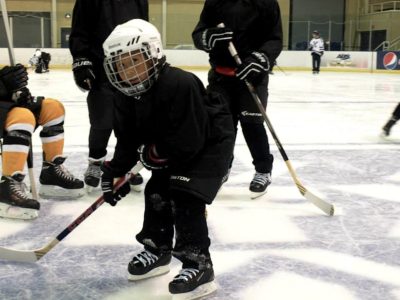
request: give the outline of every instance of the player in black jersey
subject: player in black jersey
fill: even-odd
[[[107,154],[107,145],[112,131],[113,99],[119,96],[112,91],[103,69],[103,52],[102,45],[107,37],[116,26],[134,18],[148,19],[148,0],[120,0],[116,1],[102,0],[76,0],[73,12],[71,34],[69,40],[69,48],[73,58],[73,63],[72,67],[76,84],[83,91],[88,91],[87,102],[89,113],[90,126],[89,139],[89,158],[88,167],[85,172],[84,180],[89,190],[99,185],[100,177],[100,166]],[[132,182],[134,190],[141,190],[142,177],[138,174]]]
[[[244,137],[251,153],[256,172],[250,184],[250,189],[253,199],[266,193],[268,186],[271,182],[271,174],[273,162],[273,157],[270,152],[267,134],[263,122],[263,118],[245,84],[243,80],[247,80],[255,86],[257,93],[266,109],[268,94],[269,69],[282,50],[282,32],[280,10],[276,0],[236,0],[232,1],[212,0],[206,0],[199,21],[192,34],[193,40],[196,47],[209,53],[209,59],[211,66],[208,79],[209,83],[208,90],[221,92],[228,101],[233,115],[234,125],[237,129],[238,122],[240,121]],[[228,44],[232,40],[243,63],[238,69],[228,50]],[[222,22],[226,28],[218,27]]]
[[[126,96],[117,98],[115,105],[115,120],[114,129],[117,139],[117,143],[113,159],[103,165],[102,187],[105,200],[113,205],[128,192],[129,188],[127,184],[121,188],[120,192],[112,193],[113,178],[124,175],[138,162],[134,151],[139,148],[140,160],[147,169],[152,170],[152,175],[145,188],[145,210],[142,230],[136,236],[137,241],[143,245],[144,249],[134,256],[128,267],[130,281],[152,277],[168,272],[172,255],[182,262],[182,269],[169,285],[169,290],[172,294],[182,296],[189,300],[194,294],[198,297],[211,293],[215,288],[213,267],[209,251],[210,242],[205,214],[206,204],[211,204],[221,186],[223,177],[228,170],[234,146],[234,132],[232,118],[226,105],[217,93],[208,94],[200,80],[193,74],[171,66],[167,64],[163,51],[159,32],[153,25],[142,20],[135,19],[116,27],[104,44],[106,73],[113,86]],[[173,242],[175,228],[175,244]]]

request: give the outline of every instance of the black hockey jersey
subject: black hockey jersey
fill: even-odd
[[[282,50],[282,29],[280,11],[279,5],[276,0],[206,0],[199,21],[192,34],[193,40],[195,45],[198,49],[205,50],[202,41],[202,34],[205,29],[216,26],[223,23],[234,32],[233,41],[239,55],[242,59],[246,57],[253,51],[261,51],[266,54],[271,62],[275,61]],[[211,50],[210,55],[210,62],[212,66],[218,65],[228,67],[235,67],[236,65],[227,48],[220,50]]]
[[[172,177],[180,179],[184,178],[199,179],[205,179],[196,182],[206,182],[211,179],[222,178],[226,173],[232,158],[235,134],[233,127],[233,122],[225,103],[218,95],[208,95],[199,79],[193,74],[171,66],[165,65],[153,87],[140,100],[130,97],[122,97],[116,100],[115,105],[114,131],[117,137],[117,144],[111,166],[120,175],[124,174],[132,168],[136,162],[137,157],[135,153],[141,144],[155,144],[160,156],[168,158],[170,172]],[[213,199],[219,186],[215,189],[205,186],[201,187],[201,183],[190,187],[199,194],[208,195],[202,198],[208,201]],[[178,182],[175,186],[180,186]]]
[[[69,47],[73,58],[84,57],[92,61],[96,75],[105,77],[102,64],[104,55],[102,45],[105,40],[116,26],[132,19],[137,18],[148,20],[148,0],[76,0],[73,11],[72,24],[72,29],[69,40]]]

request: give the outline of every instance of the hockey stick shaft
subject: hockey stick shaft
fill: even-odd
[[[77,227],[93,213],[99,207],[105,202],[102,194],[98,199],[60,233],[52,240],[43,247],[35,250],[19,250],[7,248],[0,247],[0,259],[15,261],[26,262],[35,262],[39,260],[58,244],[61,241],[66,237]],[[144,166],[139,162],[131,171],[123,177],[119,178],[114,185],[114,191],[118,190],[122,186],[133,176],[137,174]]]
[[[36,185],[36,183],[34,179],[33,164],[33,154],[32,143],[30,143],[28,155],[27,160],[28,172],[31,186],[31,190],[33,199],[37,200],[39,199],[38,196]]]
[[[288,74],[277,64],[274,65],[286,76],[288,76]]]
[[[315,205],[328,215],[332,216],[334,213],[334,206],[331,204],[326,202],[309,191],[303,185],[298,178],[284,149],[270,121],[254,87],[251,83],[246,80],[245,79],[245,83],[251,95],[264,119],[265,122],[286,164],[290,174],[300,192],[304,197]],[[242,64],[242,62],[237,52],[235,47],[232,42],[230,42],[228,48],[231,55],[235,61],[238,66]],[[219,24],[218,27],[224,27],[224,24]]]
[[[8,48],[10,64],[14,66],[16,61],[15,58],[15,54],[13,50],[13,43],[12,43],[10,27],[8,15],[5,0],[0,0],[1,8],[6,36]],[[30,183],[31,184],[32,196],[35,200],[38,200],[38,196],[37,192],[36,185],[34,178],[33,167],[33,153],[32,146],[30,143],[29,151],[27,159],[28,171]]]
[[[10,62],[11,65],[15,65],[15,57],[12,44],[10,27],[7,10],[5,0],[0,0],[1,8],[3,19],[6,36],[8,47],[9,56]]]

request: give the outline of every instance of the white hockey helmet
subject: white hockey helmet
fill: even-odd
[[[158,77],[159,71],[165,62],[165,57],[163,51],[160,34],[155,26],[146,21],[139,19],[134,19],[117,26],[108,37],[103,44],[103,48],[105,56],[104,63],[105,71],[109,80],[113,86],[126,95],[131,96],[139,96],[151,88],[152,85]]]

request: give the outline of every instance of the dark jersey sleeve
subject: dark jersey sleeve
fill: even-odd
[[[137,149],[140,145],[136,138],[135,140],[136,134],[134,126],[135,122],[134,118],[135,114],[131,109],[135,107],[128,107],[129,101],[121,97],[116,100],[114,107],[114,121],[113,128],[117,141],[113,158],[110,163],[113,170],[117,176],[122,176],[131,170],[138,160]]]
[[[205,3],[198,22],[193,32],[192,33],[192,37],[195,47],[201,50],[206,51],[204,48],[204,44],[202,41],[202,35],[204,31],[205,30],[210,27],[214,27],[215,25],[216,24],[211,24],[211,19],[210,17],[212,13],[211,6],[211,1],[205,1]]]
[[[203,85],[199,79],[193,74],[178,69],[174,69],[168,73],[164,74],[164,78],[169,77],[170,82],[172,77],[172,85],[168,84],[169,104],[166,103],[169,107],[165,129],[163,136],[160,143],[157,147],[161,153],[166,153],[170,161],[170,165],[172,169],[179,169],[185,166],[199,154],[203,149],[209,133],[208,118],[204,100],[205,94],[205,90]]]
[[[1,79],[0,77],[0,101],[2,101],[7,100],[9,92],[8,94],[8,92],[6,88]]]
[[[144,20],[149,21],[149,5],[147,0],[140,0],[139,3],[140,8],[141,12],[141,15]]]
[[[89,57],[90,53],[91,42],[91,36],[94,31],[93,27],[96,23],[93,18],[93,14],[97,9],[97,1],[87,0],[76,0],[73,10],[71,32],[69,40],[69,47],[71,54],[74,58],[79,57]]]
[[[251,0],[252,6],[245,5],[245,1],[239,1],[233,8],[232,4],[226,1],[210,0],[206,0],[198,22],[192,34],[192,38],[195,45],[198,49],[206,51],[204,48],[203,37],[203,33],[207,28],[214,27],[222,22],[234,31],[233,42],[240,57],[243,59],[254,51],[260,51],[265,53],[269,58],[271,62],[275,61],[282,49],[282,44],[283,37],[280,12],[279,6],[276,0]],[[227,49],[212,49],[210,52],[210,61],[211,65],[231,66],[232,67],[236,66]]]
[[[275,0],[274,1],[270,1],[269,5],[265,6],[264,11],[260,14],[265,16],[266,20],[268,17],[268,24],[269,30],[266,30],[265,41],[262,45],[259,50],[267,54],[268,58],[269,58],[270,62],[274,62],[281,52],[283,47],[283,36],[280,10],[278,2]]]

